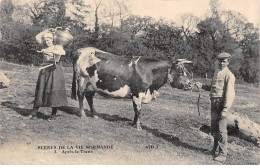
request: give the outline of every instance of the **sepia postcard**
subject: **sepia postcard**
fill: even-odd
[[[259,147],[260,132],[259,108],[259,46],[260,7],[259,0],[53,0],[0,0],[0,165],[259,165]],[[219,72],[218,66],[225,66],[226,70]],[[215,113],[219,113],[221,117],[215,118]],[[215,128],[214,123],[218,124]]]

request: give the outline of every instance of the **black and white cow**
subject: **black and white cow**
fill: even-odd
[[[77,51],[74,56],[75,60],[74,65],[74,70],[72,88],[72,98],[77,99],[77,94],[79,99],[80,117],[86,117],[83,107],[83,100],[85,95],[93,117],[97,117],[93,102],[93,97],[96,92],[102,95],[106,95],[114,97],[129,98],[133,99],[133,104],[135,115],[133,125],[137,127],[137,129],[141,131],[140,120],[141,107],[142,103],[148,103],[158,95],[158,89],[169,81],[172,87],[182,89],[191,89],[191,83],[187,77],[184,65],[186,63],[191,63],[191,61],[180,59],[173,63],[172,62],[156,60],[156,59],[138,56],[131,57],[127,56],[120,56],[105,52],[92,47],[82,48]]]

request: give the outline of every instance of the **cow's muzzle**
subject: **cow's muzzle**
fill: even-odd
[[[188,84],[184,85],[183,89],[186,90],[191,90],[193,88],[194,84],[195,83],[189,82]]]

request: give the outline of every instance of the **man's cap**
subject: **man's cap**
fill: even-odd
[[[232,57],[231,56],[229,53],[223,52],[221,53],[217,56],[217,59],[224,59]]]

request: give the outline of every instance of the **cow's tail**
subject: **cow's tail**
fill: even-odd
[[[72,87],[71,98],[77,100],[78,100],[77,93],[77,73],[76,64],[78,57],[77,51],[76,53],[73,53],[73,72]]]

